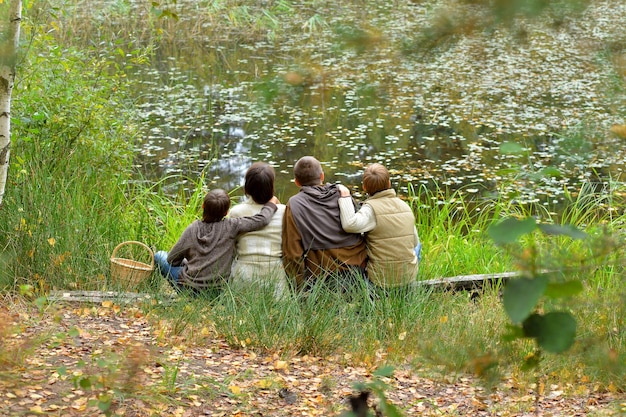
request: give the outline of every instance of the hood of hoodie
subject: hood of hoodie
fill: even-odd
[[[363,240],[360,234],[347,233],[342,229],[338,200],[341,194],[334,183],[316,186],[302,186],[300,192],[291,198],[289,204],[295,224],[302,239],[302,243],[305,251],[331,249],[352,246]]]

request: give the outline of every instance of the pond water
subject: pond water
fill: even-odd
[[[477,198],[507,198],[524,203],[559,204],[567,192],[577,193],[583,183],[599,183],[620,180],[626,162],[624,139],[610,132],[611,126],[626,124],[626,98],[613,87],[623,82],[626,72],[604,53],[607,43],[624,40],[623,23],[626,19],[626,2],[595,1],[580,19],[568,21],[556,28],[536,22],[526,24],[523,38],[503,29],[473,35],[428,54],[402,54],[400,44],[430,23],[434,2],[414,2],[392,9],[383,4],[366,12],[357,8],[324,15],[325,26],[312,30],[303,29],[303,23],[285,22],[279,38],[244,39],[240,36],[210,36],[201,30],[185,43],[161,40],[151,68],[133,75],[144,132],[138,147],[138,171],[148,182],[166,178],[171,193],[189,185],[184,178],[195,178],[204,172],[208,188],[220,187],[230,191],[242,184],[244,172],[253,161],[263,160],[277,168],[277,193],[283,202],[297,190],[292,180],[292,166],[300,156],[313,155],[323,162],[327,181],[341,181],[359,194],[362,167],[375,161],[385,164],[392,173],[394,187],[406,196],[409,187],[424,186],[441,191],[442,199],[455,189]],[[357,44],[346,33],[360,25],[366,28]],[[177,25],[181,28],[194,17],[181,14]]]

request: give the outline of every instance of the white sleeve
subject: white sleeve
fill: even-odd
[[[351,233],[364,233],[373,230],[376,226],[376,220],[375,215],[371,207],[367,204],[362,205],[359,211],[355,213],[355,209],[352,198],[344,197],[346,198],[339,198],[339,204],[341,221],[344,231]]]

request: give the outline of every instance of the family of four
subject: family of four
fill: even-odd
[[[322,164],[313,156],[304,156],[294,164],[294,180],[300,190],[283,206],[274,195],[275,170],[264,162],[254,163],[246,172],[244,190],[248,200],[231,208],[230,197],[223,189],[213,189],[204,198],[202,220],[197,220],[187,227],[169,252],[160,251],[155,254],[155,261],[161,274],[178,290],[202,294],[218,294],[228,281],[232,286],[239,283],[272,284],[278,297],[291,287],[297,291],[305,290],[318,280],[332,278],[349,282],[361,278],[383,288],[405,286],[416,279],[421,246],[415,224],[414,214],[408,204],[399,198],[391,187],[390,177],[386,168],[379,164],[372,164],[365,169],[363,176],[363,190],[370,196],[359,208],[346,187],[338,184],[325,184]]]

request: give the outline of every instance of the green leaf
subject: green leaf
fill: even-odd
[[[506,326],[507,332],[502,335],[502,340],[506,342],[510,342],[519,339],[524,338],[525,336],[523,329],[519,326],[515,326],[508,324]]]
[[[496,175],[504,176],[513,175],[518,173],[520,169],[514,168],[502,168],[495,170]],[[507,195],[511,196],[512,195],[519,195],[519,192],[516,192],[512,190],[509,194],[508,192]]]
[[[539,329],[541,328],[541,322],[544,317],[539,314],[535,313],[528,316],[524,321],[522,326],[525,337],[532,338],[536,338],[540,333]]]
[[[80,335],[80,331],[74,326],[72,326],[68,331],[69,336],[73,337],[77,337]]]
[[[541,170],[540,173],[543,177],[557,178],[561,178],[563,175],[560,170],[554,167],[546,167]]]
[[[79,383],[80,387],[84,389],[88,389],[92,386],[91,381],[89,377],[85,377],[81,379],[80,378]]]
[[[563,225],[545,224],[541,224],[537,227],[544,233],[548,235],[563,235],[571,237],[573,239],[585,239],[589,236],[584,232],[572,225]]]
[[[357,382],[353,385],[355,390],[358,391],[364,391],[368,389],[368,385],[364,383],[359,381],[360,382]]]
[[[98,399],[98,407],[100,411],[105,412],[110,409],[110,408],[112,404],[112,399],[109,395],[103,394]]]
[[[528,317],[535,307],[539,299],[544,293],[548,284],[548,279],[544,276],[540,276],[533,279],[525,278],[518,278],[508,281],[504,289],[503,296],[503,302],[506,313],[514,324],[522,323]]]
[[[24,284],[23,284],[19,286],[19,290],[20,294],[21,295],[29,297],[32,297],[34,293],[33,290],[34,289],[32,285]]]
[[[383,415],[390,417],[403,417],[403,415],[397,407],[385,399],[379,402],[380,411],[382,411]]]
[[[545,315],[533,314],[526,319],[523,324],[524,332],[528,337],[535,338],[538,345],[543,349],[549,352],[556,353],[561,353],[569,349],[575,340],[576,330],[576,321],[572,315],[566,312],[552,312]]]
[[[376,369],[376,370],[373,374],[374,376],[385,377],[391,377],[393,376],[394,368],[393,366],[384,366],[384,367]]]
[[[489,226],[488,233],[492,240],[497,244],[504,244],[516,242],[522,235],[531,233],[536,229],[537,225],[535,219],[531,217],[521,220],[513,218],[508,218],[496,224]]]
[[[525,153],[525,148],[519,144],[518,143],[510,142],[504,142],[500,145],[499,150],[499,152],[504,155],[521,155]]]
[[[45,307],[47,303],[47,297],[44,296],[36,298],[34,302],[39,311],[42,311]]]
[[[388,403],[387,409],[386,407],[387,416],[392,417],[403,417],[403,415],[400,411],[394,404]]]
[[[559,283],[549,283],[546,289],[545,295],[551,298],[559,298],[570,297],[578,294],[583,291],[583,285],[580,281],[576,280],[572,280],[567,282]]]

